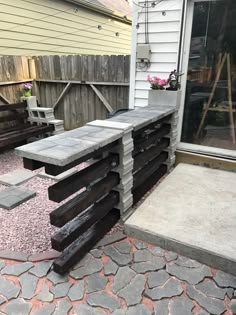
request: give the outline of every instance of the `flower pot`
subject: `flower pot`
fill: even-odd
[[[168,90],[156,90],[150,89],[149,92],[148,105],[167,106],[172,106],[177,108],[180,106],[181,94],[181,90],[174,91]]]
[[[23,94],[25,97],[29,97],[32,96],[32,90],[31,89],[29,90],[23,90]]]

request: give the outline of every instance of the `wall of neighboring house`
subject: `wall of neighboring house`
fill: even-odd
[[[70,54],[91,54],[104,55],[108,54],[115,55],[119,54],[123,55],[130,54],[131,46],[131,25],[119,21],[109,17],[86,9],[75,5],[66,1],[60,0],[0,0],[0,55],[47,55]],[[102,26],[101,30],[98,29],[98,25]],[[116,36],[117,31],[120,36]]]
[[[145,10],[141,8],[133,17],[132,55],[131,60],[131,76],[130,99],[130,108],[137,106],[148,106],[148,93],[150,86],[146,79],[148,74],[157,76],[164,79],[168,78],[170,72],[177,68],[179,44],[181,24],[182,6],[182,0],[164,0],[152,8],[149,8],[149,14],[148,18],[149,22],[149,41],[151,49],[150,68],[146,70],[138,70],[136,63],[136,57],[137,45],[145,43]],[[139,5],[144,6],[144,0],[139,1]],[[140,25],[137,29],[136,25]]]

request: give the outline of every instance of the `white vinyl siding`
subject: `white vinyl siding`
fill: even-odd
[[[177,67],[180,35],[181,19],[182,0],[164,0],[153,8],[149,8],[149,40],[151,49],[150,68],[146,71],[139,70],[136,66],[134,70],[134,60],[133,61],[133,69],[131,69],[131,80],[130,103],[130,107],[139,106],[148,106],[148,92],[150,88],[150,84],[146,80],[148,73],[152,76],[156,75],[157,76],[167,80],[169,73]],[[140,28],[137,29],[133,27],[132,59],[136,60],[136,49],[135,45],[145,43],[145,27],[144,23],[145,19],[144,9],[140,10],[136,18]],[[144,4],[144,1],[139,1],[140,6]]]
[[[53,54],[98,54],[102,55],[109,54],[130,54],[131,44],[131,27],[130,25],[106,16],[62,0],[10,0],[0,0],[0,55],[46,55]],[[98,29],[98,25],[102,26],[101,30]],[[115,36],[117,31],[120,36]]]

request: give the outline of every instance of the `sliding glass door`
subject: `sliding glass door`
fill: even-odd
[[[193,2],[193,15],[191,19],[192,27],[187,71],[186,76],[187,81],[181,141],[186,143],[199,144],[205,146],[236,150],[236,137],[235,133],[236,121],[236,0],[200,1],[188,0]]]

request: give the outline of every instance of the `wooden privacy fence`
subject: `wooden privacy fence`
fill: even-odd
[[[103,119],[107,117],[108,113],[123,108],[128,108],[129,86],[130,56],[122,56],[70,55],[68,56],[42,56],[29,58],[25,57],[17,57],[13,56],[0,58],[0,67],[5,74],[0,77],[0,104],[12,103],[20,100],[22,85],[23,82],[33,81],[34,85],[34,93],[37,97],[39,104],[44,107],[51,107],[55,109],[55,118],[64,120],[65,129],[73,129],[81,126],[90,121],[97,119]]]

